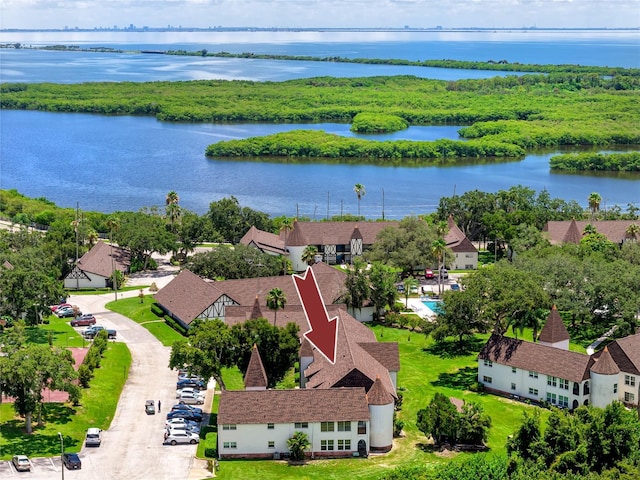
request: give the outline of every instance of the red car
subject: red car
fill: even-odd
[[[72,320],[70,323],[72,327],[86,326],[90,326],[95,324],[96,322],[96,317],[91,314],[84,314]]]
[[[60,303],[62,304],[50,306],[51,311],[54,313],[59,309],[66,307],[72,307],[72,305],[68,303]]]
[[[426,269],[425,272],[425,278],[428,279],[433,279],[436,277],[431,269]]]

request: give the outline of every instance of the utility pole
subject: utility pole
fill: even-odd
[[[384,188],[382,188],[382,219],[384,222],[385,218],[384,201],[385,200],[384,195]]]
[[[79,216],[78,218],[79,210],[79,202],[77,202],[75,222],[76,246],[75,264],[75,268],[78,269],[79,251]],[[76,289],[79,290],[79,276],[76,270]]]

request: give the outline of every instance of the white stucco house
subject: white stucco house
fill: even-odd
[[[395,406],[397,373],[399,369],[398,343],[378,343],[372,331],[342,310],[338,310],[338,348],[335,364],[331,364],[306,340],[302,342],[300,353],[301,387],[289,390],[267,390],[267,376],[255,344],[245,376],[245,390],[237,391],[226,390],[221,393],[217,419],[218,427],[218,458],[277,458],[288,452],[287,440],[297,431],[305,432],[312,446],[306,454],[309,458],[366,456],[371,452],[388,452],[393,446],[393,415]]]
[[[131,260],[131,256],[129,251],[120,247],[108,244],[102,241],[98,241],[91,249],[80,258],[75,266],[69,274],[64,278],[64,286],[68,289],[93,288],[108,288],[112,286],[111,276],[116,269],[126,275],[129,271]]]
[[[478,381],[488,391],[530,399],[537,402],[545,401],[560,407],[574,409],[581,405],[604,407],[616,399],[629,406],[637,406],[640,393],[640,334],[631,335],[613,342],[602,350],[592,355],[569,351],[569,335],[557,310],[554,306],[540,335],[539,344],[493,334],[478,355]]]

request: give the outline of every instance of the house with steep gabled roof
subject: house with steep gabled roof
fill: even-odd
[[[260,311],[263,317],[271,317],[272,313],[266,306],[266,294],[273,288],[280,288],[287,299],[287,306],[301,305],[291,275],[217,281],[206,280],[185,269],[155,295],[156,302],[167,314],[186,327],[196,318],[207,319],[217,318],[226,322],[226,308],[237,306],[242,308],[230,310],[235,315],[245,316],[246,309]],[[313,265],[315,276],[326,303],[341,302],[344,295],[346,274],[323,263]],[[280,311],[277,316],[282,316]]]
[[[638,241],[640,238],[631,238],[627,231],[630,225],[635,224],[640,224],[639,220],[605,220],[589,221],[585,220],[577,221],[574,219],[570,221],[548,221],[543,230],[544,235],[545,234],[552,245],[566,243],[579,244],[583,236],[586,227],[589,225],[595,229],[595,231],[606,236],[608,240],[620,245],[627,241]]]
[[[98,241],[93,247],[80,258],[75,266],[64,279],[64,286],[68,289],[91,288],[109,288],[113,285],[111,278],[115,270],[121,271],[123,275],[128,274],[131,263],[131,255],[129,251],[116,245],[108,244],[102,241]]]
[[[581,405],[591,404],[602,408],[616,399],[630,406],[638,404],[640,373],[640,334],[633,335],[614,341],[603,350],[592,355],[570,351],[568,334],[557,311],[554,306],[540,336],[540,343],[535,343],[493,334],[478,355],[478,381],[489,391],[500,394],[546,402],[564,408],[574,409]]]
[[[244,378],[244,382],[245,390],[266,390],[268,383],[268,379],[260,356],[256,344],[254,344],[252,350],[249,362]]]
[[[448,267],[455,270],[464,270],[477,269],[478,263],[478,250],[457,225],[454,220],[451,214],[447,220],[448,230],[444,237],[447,247],[454,253],[454,258],[453,263]]]
[[[285,242],[281,237],[275,234],[257,229],[255,226],[251,226],[245,235],[241,238],[239,243],[248,246],[256,248],[265,253],[273,255],[286,255],[287,251],[285,247]]]

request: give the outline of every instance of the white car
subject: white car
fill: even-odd
[[[182,418],[174,418],[167,420],[165,424],[165,427],[169,428],[173,428],[174,426],[183,425],[188,425],[194,427],[198,427],[198,424],[196,422]]]
[[[200,405],[204,403],[205,399],[205,395],[201,394],[191,393],[187,392],[183,392],[179,398],[179,404],[183,404]]]
[[[196,425],[192,425],[191,423],[185,423],[181,424],[177,424],[167,425],[165,429],[170,434],[175,431],[185,431],[194,433],[199,434],[200,432],[200,427]]]
[[[202,391],[191,387],[184,387],[186,388],[176,390],[176,398],[178,399],[184,394],[188,394],[201,396],[205,397],[205,392]]]
[[[200,438],[198,434],[184,430],[166,430],[164,436],[164,444],[176,445],[179,444],[194,444],[199,443]]]

